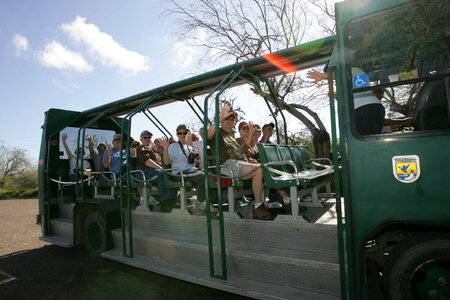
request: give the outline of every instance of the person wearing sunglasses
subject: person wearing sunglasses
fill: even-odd
[[[195,204],[196,207],[204,211],[206,207],[204,175],[196,166],[198,164],[199,156],[198,152],[194,149],[192,142],[191,131],[189,127],[184,124],[180,124],[176,129],[176,131],[178,142],[170,144],[168,139],[162,139],[162,145],[164,149],[164,153],[163,158],[166,165],[171,164],[171,168],[179,169],[171,171],[173,175],[180,175],[178,170],[181,170],[184,175],[198,174],[186,177],[183,179],[197,184],[196,193],[197,191],[197,198]],[[211,212],[217,212],[217,209],[211,206]],[[181,181],[181,177],[175,177],[177,181]],[[210,196],[215,193],[210,192]]]
[[[254,135],[256,131],[256,126],[260,126],[251,122],[241,121],[238,126],[240,137],[236,140],[242,148],[249,162],[253,163],[257,163],[259,158],[259,154],[258,149],[256,145],[258,141],[254,142]]]
[[[137,148],[136,163],[136,169],[141,170],[144,172],[146,180],[150,180],[156,176],[156,179],[154,179],[158,185],[158,191],[160,196],[160,200],[164,203],[168,199],[172,199],[176,197],[176,190],[166,188],[161,171],[162,167],[158,161],[157,154],[152,147],[151,142],[152,134],[148,130],[144,130],[140,135],[141,145]],[[151,205],[156,205],[160,203],[157,200],[151,196],[149,196],[148,203]],[[140,195],[141,199],[140,204],[142,205],[145,203],[143,197],[143,188],[138,188]],[[142,173],[138,172],[135,177],[143,181]]]
[[[233,174],[231,174],[228,168],[222,168],[221,171],[225,176],[244,176],[239,178],[242,180],[252,179],[252,190],[255,198],[255,202],[252,215],[253,219],[266,220],[273,220],[274,216],[267,211],[261,200],[264,187],[263,180],[263,173],[260,164],[249,162],[246,155],[234,136],[233,129],[235,127],[237,114],[233,111],[230,102],[223,102],[220,108],[219,121],[221,125],[219,132],[219,155],[220,165],[224,164],[233,170]],[[211,153],[215,153],[215,146],[214,139],[216,132],[214,123],[208,130],[207,137],[209,143],[211,147]],[[283,199],[290,199],[283,189],[278,192]]]

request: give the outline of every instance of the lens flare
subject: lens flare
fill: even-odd
[[[287,73],[297,72],[298,70],[291,61],[287,58],[281,55],[273,53],[268,53],[270,54],[264,54],[263,57],[268,61],[279,68]]]

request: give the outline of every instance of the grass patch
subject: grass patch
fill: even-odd
[[[13,198],[28,198],[37,197],[38,193],[38,189],[36,188],[32,189],[16,190],[3,189],[0,189],[0,199]]]

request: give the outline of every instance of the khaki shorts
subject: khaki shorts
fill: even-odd
[[[247,166],[251,166],[255,167],[259,165],[253,164],[245,161],[232,159],[228,159],[224,164],[229,167],[221,168],[221,174],[225,175],[226,176],[232,177],[234,174],[234,177],[238,177],[241,171],[242,167]],[[233,172],[233,175],[230,173],[230,167]]]

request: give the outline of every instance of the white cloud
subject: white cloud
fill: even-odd
[[[93,67],[85,60],[81,54],[72,51],[68,49],[56,41],[52,41],[46,45],[45,50],[39,51],[37,52],[37,56],[39,61],[43,66],[50,67],[54,67],[63,70],[69,70],[79,72],[89,72],[93,70]]]
[[[205,42],[207,36],[204,30],[201,29],[196,31],[193,35],[187,38],[186,40],[177,42],[174,45],[172,50],[173,54],[170,64],[174,66],[185,68],[189,66],[192,63],[194,55],[198,54],[197,53],[196,49]]]
[[[90,54],[104,65],[118,67],[121,72],[132,75],[136,75],[137,72],[149,70],[149,58],[131,50],[126,49],[113,39],[111,35],[100,31],[100,30],[95,24],[86,24],[86,19],[79,16],[78,15],[72,23],[66,23],[61,25],[62,30],[70,36],[73,40],[86,46]]]
[[[174,52],[172,57],[170,61],[170,64],[174,66],[179,67],[185,68],[189,66],[193,60],[193,56],[195,52],[193,48],[188,46],[183,42],[178,42],[174,44],[172,51]]]
[[[30,50],[27,38],[26,37],[19,34],[15,34],[12,41],[15,47],[17,56],[22,54],[22,52],[28,51]]]

